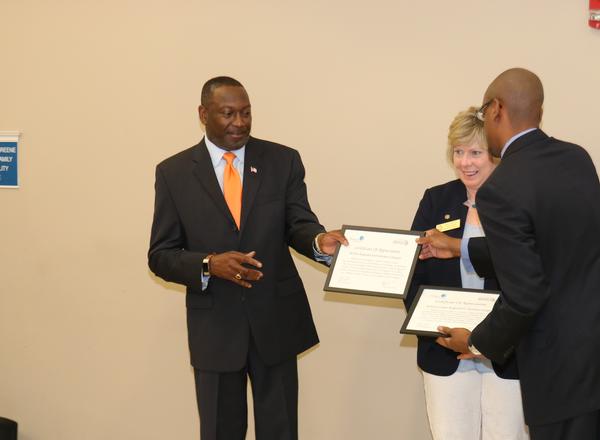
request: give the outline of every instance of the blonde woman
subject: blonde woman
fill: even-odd
[[[422,369],[429,422],[434,440],[524,440],[529,438],[524,421],[516,362],[514,358],[502,366],[485,359],[458,360],[456,353],[437,344],[434,338],[418,337],[417,364]],[[458,220],[459,226],[446,232],[448,236],[459,239],[484,236],[474,201],[478,189],[494,170],[495,163],[487,149],[482,122],[476,117],[477,107],[471,107],[456,116],[450,125],[448,137],[447,157],[454,169],[458,179],[427,189],[421,201],[412,225],[412,230],[430,230],[440,224]],[[411,305],[419,285],[429,285],[483,289],[498,289],[497,280],[481,278],[459,258],[444,259],[431,258],[419,261],[406,303],[407,309]]]

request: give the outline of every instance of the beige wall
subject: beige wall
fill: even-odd
[[[188,363],[182,288],[156,280],[147,269],[146,256],[153,201],[153,173],[156,162],[198,141],[202,133],[195,113],[202,82],[216,74],[230,74],[245,83],[253,102],[254,134],[299,148],[305,162],[312,206],[329,229],[343,223],[408,228],[424,188],[453,178],[444,158],[446,129],[455,112],[480,102],[486,85],[502,70],[517,65],[531,68],[541,76],[546,88],[544,128],[551,134],[586,145],[598,165],[600,158],[598,126],[600,32],[586,27],[586,1],[531,0],[429,2],[400,0],[350,1],[130,1],[2,0],[0,4],[0,130],[21,130],[21,189],[0,191],[0,415],[19,420],[22,440],[195,439],[198,431],[192,373]],[[323,342],[301,359],[300,430],[302,439],[429,439],[420,375],[415,365],[415,339],[397,334],[406,312],[398,301],[322,293],[325,271],[304,259],[297,258]]]

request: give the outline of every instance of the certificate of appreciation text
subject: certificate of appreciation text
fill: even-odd
[[[348,247],[341,245],[336,252],[323,290],[350,293],[403,298],[408,290],[420,248],[416,241],[416,237],[423,236],[420,232],[353,226],[344,225],[342,230],[349,243]]]

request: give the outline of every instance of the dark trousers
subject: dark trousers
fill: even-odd
[[[596,440],[600,439],[600,411],[593,411],[595,412],[585,414],[558,422],[544,425],[530,425],[529,428],[531,440]]]
[[[220,373],[195,370],[196,393],[200,417],[201,433],[201,440],[245,440],[247,428],[247,379],[250,378],[253,400],[256,440],[298,440],[297,419],[298,391],[297,359],[295,358],[269,367],[262,362],[253,343],[251,341],[246,365],[241,371]]]

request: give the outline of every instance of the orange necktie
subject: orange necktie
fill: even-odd
[[[228,152],[222,156],[227,163],[224,170],[223,181],[223,191],[226,202],[239,230],[240,227],[241,206],[242,196],[242,186],[239,174],[233,165],[233,162],[236,157],[234,153]]]

